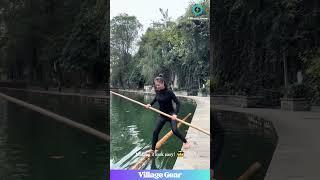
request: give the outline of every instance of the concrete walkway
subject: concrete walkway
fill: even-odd
[[[224,106],[217,106],[212,107],[215,109],[231,111],[248,113],[256,115],[272,122],[277,132],[279,138],[278,140],[278,144],[267,172],[265,179],[270,180],[315,180],[320,179],[319,163],[320,161],[320,112],[296,112],[284,111],[277,109],[243,108]]]
[[[173,169],[184,169],[188,170],[197,169],[210,169],[210,136],[207,135],[193,128],[189,127],[186,137],[188,141],[191,145],[189,149],[184,150],[184,157],[178,157],[174,166]],[[177,95],[177,96],[191,99],[195,101],[197,105],[194,115],[192,119],[191,124],[210,132],[210,97],[186,96],[181,96]]]

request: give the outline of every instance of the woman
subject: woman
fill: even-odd
[[[148,108],[152,106],[155,102],[158,102],[161,111],[165,113],[170,114],[173,118],[169,118],[163,115],[160,115],[157,122],[156,126],[153,132],[152,145],[150,152],[154,153],[155,151],[156,144],[158,140],[158,136],[161,130],[165,124],[166,122],[170,122],[172,131],[183,143],[183,147],[186,149],[190,147],[190,146],[186,139],[181,134],[178,130],[177,127],[177,114],[179,113],[180,103],[176,96],[175,95],[171,90],[169,90],[165,81],[161,74],[159,76],[154,79],[154,86],[156,94],[156,95],[152,102],[151,103],[146,105],[145,107]],[[174,109],[172,102],[173,100],[176,104],[176,108]]]

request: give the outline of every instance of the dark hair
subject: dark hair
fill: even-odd
[[[155,87],[155,81],[159,81],[164,83],[165,89],[169,88],[167,86],[167,84],[164,78],[163,79],[163,74],[159,74],[154,80],[153,82],[153,86]],[[159,92],[154,88],[156,93]]]

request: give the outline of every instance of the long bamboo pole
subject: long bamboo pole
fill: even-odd
[[[142,158],[135,164],[129,169],[136,170],[140,169],[143,164],[151,158],[151,152],[149,153]],[[157,142],[156,147],[157,150],[160,149],[163,144],[165,144],[168,139],[173,135],[173,131],[171,130]],[[189,114],[181,120],[186,121],[189,116],[191,116],[191,113],[189,113]],[[181,123],[178,123],[177,127],[179,128],[181,125]]]
[[[195,126],[189,123],[185,122],[178,118],[176,120],[188,126],[198,130],[210,136],[210,132],[207,131],[201,128]],[[120,94],[116,93],[112,91],[109,91],[113,94],[123,98],[140,105],[145,107],[145,104],[142,103],[127,97]],[[172,116],[161,111],[152,107],[149,107],[149,109],[154,111],[167,117],[172,118]]]
[[[63,123],[74,128],[76,128],[101,139],[108,142],[110,141],[110,136],[99,131],[90,127],[77,122],[73,121],[69,119],[54,113],[42,108],[28,103],[4,94],[2,93],[0,93],[0,98],[2,98],[6,100],[19,105],[27,108],[32,110],[49,117],[54,119],[55,120]]]
[[[238,179],[239,180],[248,180],[252,179],[252,175],[253,176],[260,170],[262,166],[259,162],[256,162],[250,166]]]
[[[166,143],[167,140],[173,135],[173,131],[171,129],[169,132],[158,141],[156,145],[156,149],[160,149],[161,146]],[[191,114],[190,112],[189,114],[181,120],[186,121],[189,116],[190,118]],[[181,125],[180,121],[177,125],[177,127],[178,129]]]

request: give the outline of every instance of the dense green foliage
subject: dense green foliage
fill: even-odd
[[[178,20],[173,21],[169,18],[168,11],[164,11],[160,8],[163,17],[160,22],[154,22],[152,26],[148,28],[141,38],[138,44],[138,50],[134,55],[129,53],[124,57],[125,52],[121,55],[112,55],[114,60],[112,71],[112,82],[114,86],[136,88],[140,88],[144,85],[151,85],[154,77],[161,73],[164,74],[168,82],[177,88],[184,89],[199,89],[203,84],[208,85],[209,77],[209,21],[204,19],[200,20],[190,20],[189,18],[194,16],[191,11],[191,5],[186,11],[185,15],[181,16]],[[131,17],[127,15],[120,15],[111,21],[120,23],[119,19]],[[111,51],[116,50],[117,54],[122,52],[119,48],[111,46]],[[123,72],[124,67],[118,67],[122,63],[126,64],[127,71]],[[209,17],[209,12],[201,17],[204,18]],[[132,19],[132,23],[137,23],[136,19]],[[132,27],[131,32],[138,31]],[[124,74],[119,75],[120,68]],[[208,0],[204,3],[209,7]],[[111,37],[115,36],[111,30]],[[125,60],[126,56],[130,61]],[[117,83],[122,81],[126,83]]]
[[[88,1],[64,0],[24,0],[20,1],[14,0],[1,1],[0,8],[2,12],[0,15],[0,21],[6,28],[0,40],[0,47],[1,53],[0,57],[1,67],[7,71],[8,79],[13,80],[26,80],[35,83],[40,83],[46,85],[59,82],[68,86],[83,86],[87,84],[93,84],[97,85],[106,81],[108,49],[108,16],[109,2],[105,0]]]
[[[320,104],[320,48],[318,48],[315,52],[314,54],[313,52],[310,58],[306,58],[306,65],[307,83],[309,87],[312,94],[312,98],[315,102]]]
[[[276,92],[283,92],[284,86],[284,64],[286,63],[289,85],[297,82],[297,72],[301,70],[304,77],[303,81],[309,88],[313,89],[313,100],[316,100],[319,93],[319,56],[314,55],[319,46],[320,29],[319,22],[319,15],[320,3],[316,0],[305,1],[297,0],[237,0],[233,1],[225,0],[212,1],[213,7],[211,20],[213,51],[212,57],[213,65],[212,71],[214,82],[211,86],[216,93],[222,93],[256,95],[263,94],[269,90]]]
[[[117,16],[112,19],[110,24],[111,30],[110,36],[111,40],[110,42],[111,46],[111,55],[110,59],[111,67],[111,74],[112,84],[118,86],[125,87],[125,85],[129,85],[131,81],[132,75],[135,71],[135,66],[132,57],[132,48],[135,41],[138,35],[138,31],[142,26],[134,16],[130,16],[126,14],[122,14]]]

